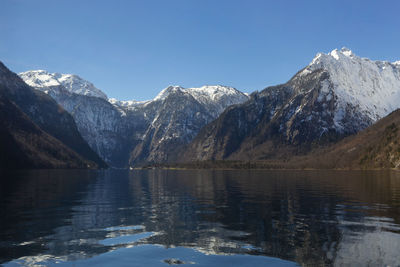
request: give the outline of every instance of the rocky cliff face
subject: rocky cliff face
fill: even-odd
[[[365,128],[400,106],[400,71],[399,64],[379,61],[373,61],[355,56],[350,50],[344,48],[340,50],[334,50],[328,54],[318,54],[309,65],[298,73],[289,81],[285,84],[267,88],[262,91],[252,94],[251,99],[246,103],[229,108],[216,120],[204,128],[187,149],[186,159],[193,160],[226,159],[262,159],[287,156],[308,151],[316,144],[327,143],[338,140],[347,135],[355,133]]]
[[[120,167],[152,162],[163,162],[177,159],[176,154],[180,147],[190,142],[203,126],[215,119],[226,107],[246,101],[248,97],[234,88],[222,86],[206,86],[199,88],[191,88],[185,89],[178,86],[170,86],[163,90],[153,100],[145,101],[119,101],[115,99],[108,99],[100,90],[76,75],[54,74],[43,71],[32,71],[19,74],[27,83],[51,96],[73,116],[80,132],[91,147],[107,162],[113,166]],[[78,89],[81,84],[88,85],[83,89]],[[64,84],[68,79],[68,87]],[[79,80],[74,82],[74,78]]]

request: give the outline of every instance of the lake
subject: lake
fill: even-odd
[[[116,170],[94,171],[60,170],[36,170],[1,173],[0,192],[0,263],[6,266],[72,265],[77,266],[168,266],[173,265],[192,266],[296,266],[303,265],[326,266],[373,266],[400,266],[400,173],[387,171],[276,171],[254,170]]]

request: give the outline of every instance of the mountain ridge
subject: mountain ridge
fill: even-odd
[[[106,94],[97,88],[90,82],[81,78],[80,76],[74,74],[70,74],[50,73],[44,70],[34,70],[30,71],[22,72],[18,74],[27,84],[33,87],[53,87],[61,86],[69,92],[88,96],[92,96],[102,98],[107,100],[108,98]]]
[[[51,74],[47,72],[42,76],[43,71],[21,72],[21,77],[38,90],[45,92],[51,96],[72,115],[77,123],[79,131],[92,148],[107,162],[114,166],[120,167],[152,161],[166,161],[174,158],[172,150],[176,151],[177,146],[182,146],[191,141],[200,128],[217,117],[227,106],[247,101],[248,96],[229,86],[205,86],[198,88],[185,88],[178,86],[169,86],[161,91],[154,99],[146,101],[122,101],[95,96],[87,91],[72,91],[66,88],[51,76],[64,74]]]
[[[327,146],[339,141],[345,137],[362,131],[400,106],[400,66],[399,62],[375,61],[357,56],[349,48],[333,49],[328,54],[318,53],[307,66],[300,70],[286,83],[266,88],[249,96],[231,87],[225,86],[205,86],[197,88],[184,88],[180,86],[169,86],[162,90],[154,99],[145,101],[121,101],[86,91],[68,89],[59,81],[64,74],[46,74],[42,80],[36,77],[37,71],[20,73],[37,89],[46,92],[74,116],[80,132],[89,143],[107,162],[121,166],[136,166],[141,164],[189,160],[241,160],[288,159],[293,156],[302,155],[314,150],[317,146]],[[52,81],[48,75],[56,76],[58,83]]]
[[[281,85],[268,87],[260,92],[253,93],[250,100],[244,103],[225,110],[218,119],[206,126],[185,150],[184,158],[190,161],[203,160],[252,160],[274,158],[287,158],[300,153],[306,153],[316,146],[338,141],[344,137],[361,131],[400,106],[400,68],[390,62],[374,61],[359,58],[348,49],[335,50],[328,54],[319,53],[308,66],[299,71],[286,83]],[[368,95],[378,96],[369,100]],[[377,105],[381,103],[386,104],[383,108]],[[366,75],[373,73],[374,77]],[[383,77],[391,79],[386,81]]]

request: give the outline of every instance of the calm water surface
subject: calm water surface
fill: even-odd
[[[1,174],[0,191],[0,264],[7,266],[71,265],[76,266],[100,265],[109,266],[167,266],[177,264],[200,266],[290,266],[305,265],[328,266],[332,265],[343,266],[400,266],[400,173],[393,172],[303,171],[229,171],[196,170],[190,171],[150,170],[136,171],[108,170],[104,171],[31,171]]]

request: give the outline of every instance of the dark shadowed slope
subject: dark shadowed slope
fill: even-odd
[[[365,169],[400,168],[400,110],[396,110],[370,127],[355,135],[347,137],[335,145],[322,149],[318,150],[303,157],[294,158],[288,163],[291,165],[301,167],[324,168],[340,168]]]
[[[30,120],[28,116],[22,112],[19,108],[0,93],[0,169],[15,169],[38,168],[93,168],[97,166],[94,162],[86,160],[81,157],[75,152],[68,148],[55,138],[46,133]]]

